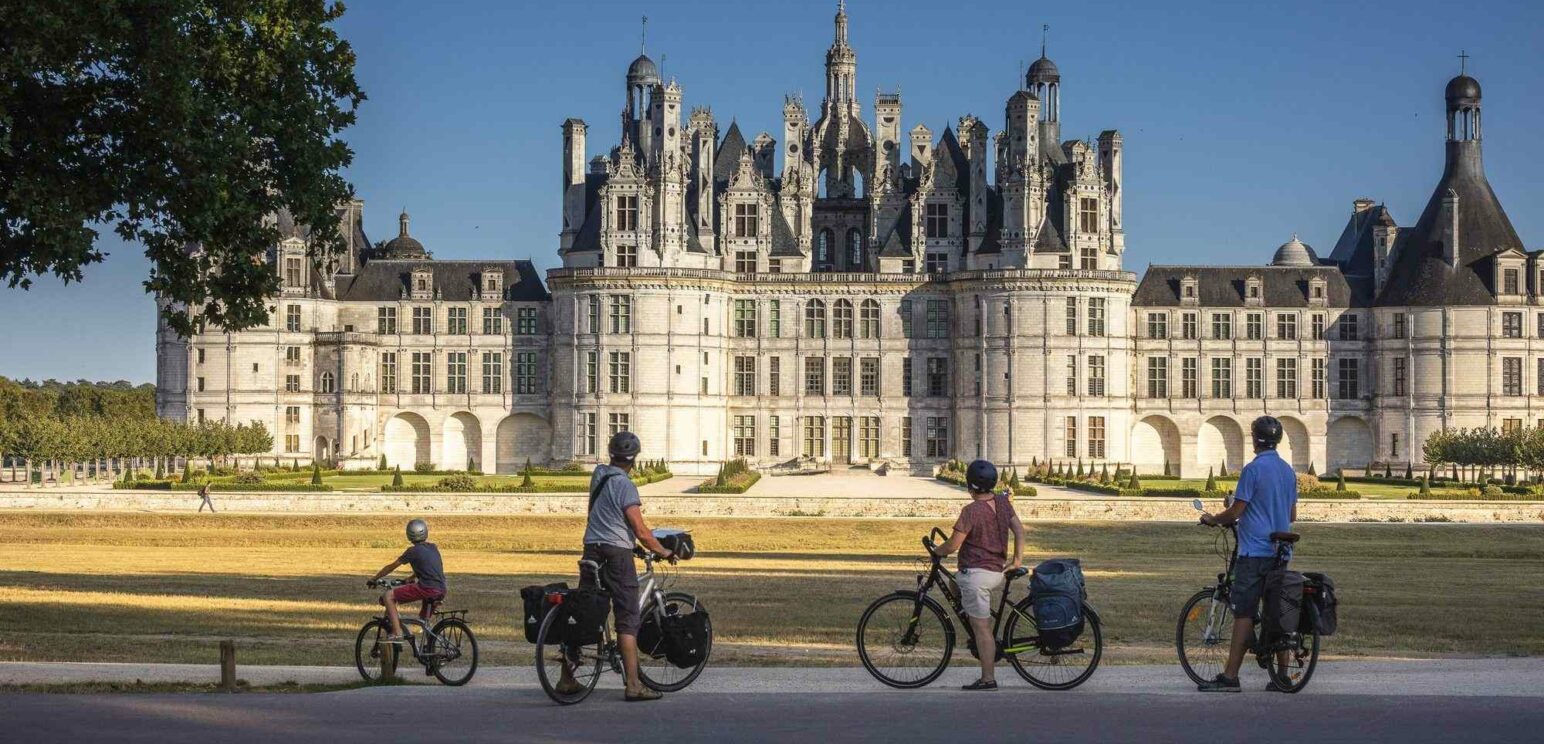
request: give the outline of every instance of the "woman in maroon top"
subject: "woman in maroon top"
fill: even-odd
[[[1005,582],[1004,572],[1020,567],[1023,541],[1023,527],[1005,493],[993,493],[997,480],[997,468],[986,460],[977,460],[968,467],[966,477],[971,503],[965,506],[955,524],[950,538],[938,551],[944,557],[959,550],[957,581],[963,608],[971,623],[981,667],[980,680],[962,688],[971,691],[996,689],[995,674],[996,647],[991,625],[991,594],[1002,589]],[[1011,562],[1006,555],[1007,534],[1010,530],[1014,536],[1014,548]]]

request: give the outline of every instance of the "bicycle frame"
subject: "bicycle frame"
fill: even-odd
[[[913,632],[919,620],[924,599],[936,585],[941,591],[958,621],[963,627],[973,654],[975,647],[975,631],[969,617],[964,611],[955,575],[943,565],[943,557],[936,554],[931,538],[935,535],[947,539],[941,530],[935,527],[923,543],[928,552],[931,565],[928,572],[917,576],[917,597],[910,622],[911,626],[903,638],[903,643],[912,644],[916,642]],[[1004,622],[1010,611],[1037,628],[1034,618],[1021,612],[1009,598],[1014,578],[1006,578],[996,609],[991,612],[993,637],[997,642],[998,657],[1032,651],[1039,648],[1038,637],[1032,641],[1013,644],[1013,639],[1003,637]],[[1081,653],[1083,649],[1078,649],[1067,653]],[[1091,617],[1097,623],[1097,614]]]
[[[645,562],[645,570],[638,576],[639,584],[638,609],[641,615],[652,614],[657,621],[662,620],[664,611],[664,592],[654,570],[655,556],[645,551],[635,551],[635,555]],[[616,648],[616,640],[613,636],[613,625],[607,624],[602,627],[602,652],[611,662],[613,667],[617,667]],[[591,571],[596,580],[596,586],[603,591],[607,591],[600,563],[589,559],[580,559],[581,578],[585,570]],[[652,610],[650,603],[653,599]]]

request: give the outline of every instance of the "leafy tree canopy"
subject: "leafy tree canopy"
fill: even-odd
[[[0,281],[26,289],[34,277],[51,273],[67,281],[81,281],[85,268],[105,257],[96,244],[100,227],[143,246],[153,268],[144,286],[160,300],[164,319],[184,336],[198,328],[197,315],[218,326],[242,330],[267,320],[265,299],[278,290],[278,275],[266,253],[281,237],[271,217],[286,209],[297,224],[310,225],[312,259],[322,266],[343,247],[334,210],[353,195],[341,172],[353,155],[338,133],[352,124],[364,96],[354,77],[355,53],[331,26],[345,11],[342,3],[323,0],[55,0],[0,3]]]

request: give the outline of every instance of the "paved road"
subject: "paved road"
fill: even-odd
[[[265,742],[496,741],[608,742],[662,738],[671,742],[816,740],[987,741],[1026,738],[1078,741],[1234,741],[1264,738],[1324,742],[1511,742],[1535,740],[1544,723],[1544,663],[1533,659],[1410,663],[1353,663],[1325,665],[1308,691],[1295,697],[1264,693],[1261,676],[1246,677],[1243,695],[1200,696],[1170,667],[1108,667],[1082,689],[1066,693],[1037,692],[1018,683],[996,693],[960,693],[953,688],[969,678],[969,670],[956,669],[930,689],[893,692],[849,669],[712,669],[690,690],[644,706],[623,704],[614,678],[577,709],[554,706],[533,686],[527,669],[494,669],[466,689],[423,686],[365,689],[322,694],[162,695],[0,695],[5,740],[33,742]]]

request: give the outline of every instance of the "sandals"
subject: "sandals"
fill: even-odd
[[[658,700],[662,698],[662,693],[647,687],[644,687],[637,693],[624,692],[624,698],[625,702],[642,702]]]
[[[964,691],[994,691],[998,689],[998,684],[994,681],[986,681],[980,679],[970,684],[960,687]]]
[[[584,687],[575,680],[560,680],[555,687],[556,692],[563,695],[571,695],[583,691]]]

